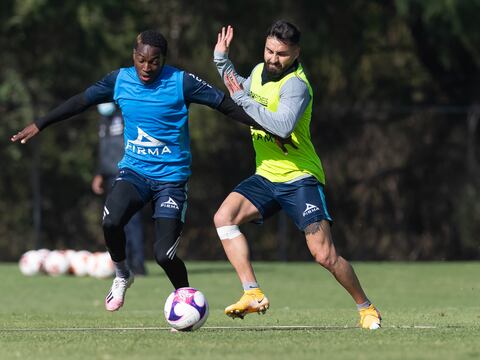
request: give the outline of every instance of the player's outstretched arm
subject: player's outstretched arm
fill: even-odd
[[[226,95],[216,109],[228,117],[228,118],[248,126],[252,126],[257,129],[264,130],[259,124],[244,111],[241,107],[234,103],[234,101]]]
[[[25,128],[11,137],[11,142],[19,141],[23,144],[41,131],[46,127],[54,123],[65,120],[86,110],[91,106],[105,102],[111,102],[113,99],[114,88],[119,69],[110,73],[84,91],[73,96],[58,106],[43,117],[35,120]]]
[[[37,119],[22,130],[11,137],[11,141],[14,142],[19,141],[24,144],[46,127],[52,124],[69,118],[84,111],[91,105],[86,101],[84,91],[72,97],[51,111],[44,117]]]
[[[235,103],[230,97],[224,95],[224,93],[215,87],[209,84],[194,74],[186,72],[184,72],[183,91],[184,89],[184,98],[187,104],[194,103],[206,105],[221,112],[229,118],[236,121],[254,128],[269,132],[261,126],[254,118],[247,114],[243,108]],[[277,144],[286,155],[288,152],[284,144],[292,144],[291,138],[281,139],[278,134],[272,133],[275,138]],[[233,75],[229,75],[234,78],[228,81],[230,82],[229,90],[233,93],[242,89],[242,86],[238,83]]]

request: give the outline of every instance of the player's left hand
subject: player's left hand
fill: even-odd
[[[19,139],[22,144],[24,144],[34,136],[40,132],[38,131],[40,131],[35,123],[32,123],[19,132],[11,137],[11,141],[14,142],[19,141]]]
[[[286,145],[290,145],[291,146],[295,149],[299,149],[298,148],[294,143],[291,136],[290,136],[287,138],[282,138],[278,136],[274,136],[276,145],[282,150],[285,155],[288,155],[288,150],[286,147]]]
[[[243,86],[239,84],[233,72],[228,72],[230,73],[225,73],[224,78],[224,82],[226,86],[229,91],[231,97],[235,92],[242,91],[243,91]]]

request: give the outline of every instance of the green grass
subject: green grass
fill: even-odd
[[[172,289],[162,273],[154,264],[149,264],[150,276],[139,278],[128,292],[125,306],[117,313],[108,313],[103,308],[103,298],[112,280],[65,277],[53,278],[45,276],[23,277],[15,264],[0,264],[0,359],[177,359],[190,357],[198,359],[400,359],[480,359],[480,263],[358,263],[354,266],[370,298],[380,309],[384,318],[383,330],[367,331],[356,328],[357,314],[352,300],[325,270],[312,263],[255,263],[257,275],[271,302],[271,308],[265,316],[249,315],[243,320],[232,320],[223,315],[223,308],[239,297],[241,290],[236,277],[229,264],[221,262],[188,262],[191,285],[202,290],[210,303],[210,316],[204,328],[190,333],[170,333],[163,316],[163,303]],[[317,328],[292,329],[268,328],[285,325],[312,326]],[[134,330],[108,330],[108,328],[146,328]],[[85,328],[78,331],[61,330],[73,328]]]

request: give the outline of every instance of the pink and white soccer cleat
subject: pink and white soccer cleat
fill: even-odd
[[[130,276],[128,278],[124,278],[116,277],[113,281],[112,287],[111,288],[105,299],[105,304],[106,310],[111,311],[116,311],[122,307],[124,303],[124,300],[126,291],[131,285],[134,281],[134,276],[132,272],[130,272]]]

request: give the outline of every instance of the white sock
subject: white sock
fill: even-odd
[[[247,283],[242,283],[243,288],[246,292],[246,290],[250,290],[255,288],[259,288],[258,283],[256,282],[245,282]]]
[[[358,304],[356,304],[357,308],[359,311],[367,308],[371,305],[371,302],[367,299],[364,303]]]

